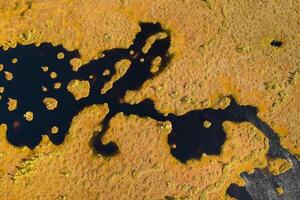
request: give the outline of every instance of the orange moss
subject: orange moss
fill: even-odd
[[[270,159],[268,163],[268,167],[270,171],[273,175],[278,175],[285,172],[291,168],[292,168],[292,162],[291,164],[288,160],[284,159]]]
[[[128,91],[124,100],[133,104],[148,98],[154,100],[156,109],[165,114],[171,113],[182,114],[194,109],[200,109],[218,106],[221,98],[232,94],[240,104],[259,107],[259,117],[273,128],[279,134],[282,145],[300,158],[300,126],[299,81],[292,77],[292,84],[288,84],[291,73],[295,72],[299,61],[298,53],[300,45],[298,24],[300,3],[293,1],[270,1],[265,7],[260,3],[249,1],[237,1],[233,3],[225,1],[212,1],[209,5],[202,1],[163,0],[159,1],[146,0],[106,1],[33,0],[29,1],[17,0],[0,0],[0,45],[5,49],[21,44],[39,44],[43,42],[49,42],[55,45],[61,44],[70,51],[78,48],[81,58],[70,61],[75,72],[83,64],[102,56],[102,51],[109,49],[129,47],[135,34],[139,31],[139,22],[159,22],[171,33],[171,45],[170,52],[173,57],[166,70],[152,80],[147,81],[138,92]],[[239,176],[240,171],[247,171],[266,166],[267,139],[257,130],[248,123],[236,124],[226,122],[224,126],[228,137],[220,156],[203,156],[200,161],[189,161],[187,165],[182,165],[170,155],[170,148],[167,144],[167,134],[170,129],[161,129],[157,122],[149,119],[140,119],[134,116],[126,117],[119,114],[114,119],[105,140],[115,140],[121,149],[121,154],[110,159],[94,155],[89,145],[92,134],[100,129],[99,123],[108,112],[108,107],[105,105],[88,107],[74,118],[71,128],[64,144],[60,146],[49,145],[45,136],[42,143],[34,150],[13,147],[7,143],[5,135],[6,126],[0,125],[0,190],[7,199],[29,199],[42,197],[46,199],[61,198],[73,199],[78,197],[96,199],[96,198],[119,199],[125,196],[129,199],[138,199],[142,198],[158,199],[168,195],[179,197],[188,196],[192,198],[205,197],[212,199],[226,198],[225,189],[231,182],[243,183]],[[16,166],[22,166],[22,159],[31,158],[36,153],[40,153],[46,158],[38,160],[34,171],[17,183],[13,183],[10,174],[14,174]],[[276,49],[269,44],[275,38],[282,39],[284,46]],[[264,86],[266,81],[280,85],[280,92],[276,89],[266,90]],[[63,176],[60,171],[68,168],[69,177]],[[7,71],[5,75],[8,80],[13,78]],[[88,96],[84,89],[79,95]],[[284,100],[280,99],[280,94],[285,94]],[[187,96],[191,100],[181,101]],[[37,192],[41,185],[46,186]],[[0,64],[0,72],[4,68]]]

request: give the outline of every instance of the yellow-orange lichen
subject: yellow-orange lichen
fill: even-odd
[[[59,128],[55,126],[54,125],[51,129],[51,133],[53,134],[57,134],[59,130]]]
[[[28,121],[32,121],[34,116],[34,114],[30,111],[29,111],[24,114],[24,118]]]
[[[73,71],[78,71],[78,70],[82,64],[81,60],[78,58],[74,58],[70,60],[70,64],[72,65],[73,69]]]
[[[15,64],[19,61],[18,60],[17,58],[13,58],[12,61],[13,64]]]
[[[59,52],[57,55],[57,58],[61,60],[62,58],[63,60],[65,56],[63,52]]]
[[[107,69],[105,70],[104,70],[102,75],[105,76],[106,76],[110,75],[110,71]]]
[[[16,99],[10,98],[9,98],[7,103],[8,105],[8,109],[9,111],[13,111],[17,109],[17,107],[18,103]]]
[[[81,99],[89,96],[90,89],[90,85],[88,81],[74,80],[73,80],[68,84],[67,89],[68,91],[73,94],[76,100],[80,100]]]
[[[270,161],[268,163],[268,168],[273,175],[278,175],[285,172],[291,168],[292,168],[292,163],[285,159],[270,159]]]
[[[52,110],[56,109],[58,105],[58,102],[55,98],[47,97],[43,99],[43,102],[46,107],[48,110]]]
[[[203,127],[208,128],[210,128],[212,124],[211,123],[210,121],[206,120],[203,122]]]
[[[70,1],[65,0],[39,1],[0,0],[0,45],[5,49],[21,44],[49,42],[55,45],[61,44],[69,50],[78,49],[81,57],[70,61],[75,71],[83,64],[101,56],[99,53],[107,49],[129,47],[135,34],[139,31],[139,22],[159,22],[171,33],[171,49],[172,59],[164,72],[152,80],[147,81],[138,92],[128,91],[124,100],[133,104],[148,98],[154,99],[156,108],[165,114],[170,113],[182,114],[194,109],[202,109],[212,107],[226,107],[229,99],[219,105],[220,101],[224,96],[233,95],[240,104],[258,107],[258,116],[279,134],[282,145],[300,158],[300,109],[299,104],[300,88],[298,71],[300,41],[298,24],[300,4],[292,0],[263,2],[245,1],[192,1],[172,0],[150,1],[151,0],[101,1],[87,0],[83,2],[78,0]],[[46,137],[34,152],[44,156],[35,163],[34,173],[29,173],[25,178],[14,184],[11,175],[16,173],[15,166],[23,167],[22,160],[27,158],[32,159],[32,151],[25,147],[21,149],[10,146],[5,138],[6,126],[0,125],[0,192],[8,199],[36,199],[42,197],[46,199],[60,198],[119,199],[125,196],[129,199],[140,199],[142,194],[145,199],[161,199],[171,194],[177,197],[219,199],[225,198],[224,192],[229,183],[236,181],[243,184],[238,175],[242,171],[251,171],[255,167],[265,166],[265,154],[267,150],[267,140],[248,124],[239,125],[228,123],[224,124],[228,138],[223,147],[222,156],[203,156],[200,161],[190,161],[187,165],[183,165],[170,156],[170,148],[167,144],[166,135],[159,133],[164,130],[156,127],[157,122],[149,119],[142,119],[135,117],[116,116],[112,123],[107,140],[115,140],[121,149],[121,154],[109,159],[99,156],[94,156],[89,144],[92,134],[100,129],[99,123],[108,111],[107,105],[89,107],[75,117],[64,144],[60,146],[49,145]],[[269,43],[275,38],[281,38],[285,42],[281,48],[274,48]],[[59,172],[67,167],[71,167],[69,177],[62,176]],[[39,190],[35,190],[46,183],[46,187]],[[4,68],[0,64],[0,72]],[[253,135],[258,135],[258,141]],[[61,185],[65,187],[55,187]]]
[[[4,72],[5,76],[5,77],[7,81],[11,81],[13,78],[13,74],[10,72],[6,71]]]
[[[131,63],[131,61],[127,59],[124,59],[119,61],[115,64],[115,68],[116,72],[113,76],[110,81],[106,82],[102,89],[101,90],[101,94],[105,94],[108,91],[113,87],[113,83],[123,76],[129,68]]]
[[[54,89],[60,89],[61,87],[61,83],[60,82],[56,82],[55,84],[54,82]]]
[[[155,58],[152,62],[152,64],[150,70],[152,73],[155,73],[159,71],[159,67],[161,63],[161,56],[160,58],[159,56]]]
[[[167,34],[165,33],[160,33],[156,34],[152,36],[150,36],[147,40],[145,45],[142,49],[142,52],[145,54],[147,54],[154,42],[157,40],[163,39],[167,37]]]
[[[12,178],[8,176],[2,180],[1,188],[5,185],[10,185],[10,193],[3,190],[7,196],[19,199],[26,193],[31,193],[31,198],[43,194],[45,199],[61,194],[65,194],[70,198],[75,198],[79,196],[83,198],[90,198],[97,197],[97,193],[90,192],[103,187],[98,197],[117,199],[125,196],[131,199],[137,199],[141,193],[148,197],[159,199],[169,194],[173,194],[175,198],[186,196],[192,199],[199,197],[213,199],[223,199],[227,188],[230,183],[235,182],[241,185],[243,182],[239,175],[242,171],[251,171],[255,168],[262,168],[266,166],[266,153],[268,149],[267,140],[260,131],[248,123],[237,124],[229,122],[223,123],[228,139],[225,143],[220,156],[204,156],[198,161],[189,161],[185,166],[171,156],[167,140],[168,134],[171,130],[168,121],[162,130],[160,123],[150,119],[142,119],[132,115],[127,117],[120,113],[112,119],[108,132],[102,142],[114,141],[118,144],[121,153],[109,159],[99,156],[94,156],[88,144],[93,132],[101,129],[100,122],[108,112],[108,105],[104,105],[94,105],[84,109],[80,114],[73,119],[70,131],[64,145],[58,146],[49,145],[48,141],[44,139],[36,151],[38,157],[26,156],[27,148],[20,157],[19,151],[12,152],[13,147],[6,145],[0,145],[0,154],[4,149],[9,149],[9,156],[17,154],[18,156],[14,158],[15,162],[26,175],[26,179],[13,169],[7,167],[11,162],[4,165],[5,172],[15,174]],[[56,185],[63,182],[66,187],[52,187],[46,191],[42,190],[36,191],[36,187],[40,184],[40,177],[51,178],[49,184]],[[68,192],[75,180],[77,180],[77,192]],[[29,183],[26,190],[19,190],[19,184]],[[34,163],[31,168],[29,163],[22,163],[22,157]],[[147,190],[150,184],[156,190]],[[61,173],[66,172],[67,167],[67,177]],[[5,129],[3,129],[1,135],[5,134]],[[118,191],[114,189],[118,185]]]
[[[281,195],[284,193],[284,189],[281,187],[276,187],[275,189],[278,194]]]
[[[50,75],[51,78],[53,79],[57,78],[57,73],[55,72],[51,72]]]
[[[42,72],[46,72],[50,69],[49,68],[48,66],[43,66],[40,68],[44,71]]]

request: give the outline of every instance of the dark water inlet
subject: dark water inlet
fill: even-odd
[[[80,68],[78,72],[73,71],[69,63],[70,59],[79,57],[78,51],[67,51],[61,46],[54,47],[50,44],[45,43],[37,47],[33,45],[19,45],[15,48],[7,51],[0,50],[0,63],[4,64],[4,68],[0,75],[0,85],[5,88],[0,101],[0,123],[8,124],[7,139],[10,144],[20,147],[27,146],[32,149],[39,144],[43,135],[48,135],[53,144],[62,144],[68,131],[72,119],[84,108],[93,104],[99,104],[108,103],[110,110],[102,123],[102,131],[95,134],[90,143],[95,152],[107,156],[112,156],[119,153],[118,145],[113,142],[103,145],[101,139],[109,127],[109,122],[117,113],[122,112],[126,115],[134,114],[141,117],[150,117],[159,121],[165,121],[169,120],[172,124],[172,130],[168,138],[168,142],[171,148],[171,154],[183,163],[191,159],[199,159],[203,153],[210,155],[220,154],[220,150],[226,139],[226,135],[222,127],[223,121],[244,122],[250,122],[263,132],[270,139],[270,150],[268,156],[273,157],[284,157],[291,158],[290,154],[280,145],[278,137],[267,124],[258,119],[256,107],[238,105],[231,96],[231,103],[226,109],[215,110],[211,109],[199,110],[194,110],[180,116],[172,114],[165,116],[156,110],[152,101],[147,99],[136,105],[125,104],[120,101],[124,96],[127,90],[138,90],[144,82],[155,77],[167,67],[172,56],[168,53],[171,39],[169,34],[163,29],[159,23],[140,23],[141,31],[136,35],[132,45],[127,49],[114,49],[103,52],[105,56],[89,63]],[[89,96],[78,101],[66,89],[69,82],[74,79],[89,80],[91,88]],[[124,76],[120,78],[106,94],[101,95],[99,91],[104,85],[116,73],[115,64],[122,59],[127,59],[131,61],[130,67]],[[160,32],[168,34],[166,38],[156,40],[147,53],[143,53],[142,49],[149,37]],[[53,110],[48,110],[43,103],[43,98],[50,97],[58,100],[58,107]],[[159,56],[162,60],[158,72],[154,73],[150,71],[153,60]],[[8,111],[7,102],[9,98],[17,100],[18,104],[17,109],[13,111]],[[30,110],[34,115],[32,122],[24,119],[24,114]],[[6,80],[5,71],[13,73],[13,80]],[[65,58],[60,60],[56,58],[58,52],[64,52]],[[53,126],[59,127],[58,133],[54,134],[50,131]],[[62,84],[58,90],[52,87],[57,82]],[[102,76],[105,69],[111,72],[109,76]],[[48,66],[49,70],[45,73],[40,66]],[[49,77],[51,72],[55,72],[58,76],[54,78]],[[12,64],[12,58],[17,58],[19,62]],[[210,126],[205,126],[204,122],[209,122]],[[43,91],[43,87],[47,87],[48,91]],[[239,188],[232,189],[237,192]],[[139,59],[144,59],[143,63]],[[94,78],[90,79],[91,74]]]
[[[184,163],[190,159],[199,159],[203,153],[210,155],[220,154],[220,149],[227,137],[221,125],[225,121],[244,122],[256,118],[256,108],[248,106],[239,106],[231,96],[231,104],[224,110],[218,110],[208,109],[191,111],[181,116],[172,114],[165,116],[156,111],[151,100],[145,100],[137,105],[131,105],[120,102],[127,90],[138,90],[144,82],[156,76],[166,67],[172,56],[168,52],[171,40],[169,34],[163,30],[160,24],[141,23],[141,30],[136,36],[132,45],[127,49],[114,49],[102,52],[106,55],[83,66],[77,72],[73,72],[68,60],[79,57],[78,51],[69,52],[61,46],[54,47],[49,44],[43,44],[38,47],[31,45],[19,45],[15,48],[0,52],[0,60],[4,65],[6,70],[12,73],[15,77],[10,81],[5,80],[5,74],[1,72],[1,83],[5,88],[0,105],[1,113],[0,122],[8,124],[7,139],[14,146],[26,146],[33,148],[38,145],[41,140],[42,135],[47,134],[54,144],[62,144],[67,133],[72,119],[83,108],[93,104],[109,103],[110,111],[102,123],[104,129],[95,136],[91,143],[96,152],[106,155],[115,155],[118,151],[117,144],[111,143],[105,145],[101,144],[101,138],[108,128],[110,119],[114,117],[117,113],[122,112],[127,115],[133,114],[143,117],[150,117],[159,121],[172,121],[172,131],[168,139],[170,146],[175,147],[171,149],[171,154]],[[91,88],[89,96],[78,101],[66,89],[69,82],[74,79],[89,80]],[[122,59],[127,59],[131,61],[131,65],[124,76],[114,83],[113,88],[106,93],[101,95],[99,91],[104,85],[116,73],[115,64]],[[146,54],[142,51],[148,37],[164,31],[168,36],[163,39],[157,39]],[[58,100],[58,108],[48,111],[42,101],[46,96]],[[162,61],[158,72],[153,74],[150,70],[153,61],[157,56],[161,57]],[[11,112],[7,111],[7,102],[9,98],[16,99],[18,103],[18,108]],[[34,113],[33,121],[26,121],[23,114],[29,111]],[[53,135],[50,131],[53,126],[59,127],[59,132]],[[60,52],[64,52],[65,58],[60,60],[55,57]],[[53,85],[57,82],[61,83],[61,88],[54,90]],[[106,69],[112,72],[107,76],[101,76]],[[48,66],[49,70],[45,73],[40,66]],[[49,77],[51,72],[58,73],[56,78]],[[14,57],[18,58],[18,62],[14,64],[10,63]],[[204,127],[205,120],[210,123],[210,127]],[[47,92],[43,91],[41,87],[47,87]],[[139,59],[144,59],[143,63]]]
[[[254,200],[248,192],[245,187],[241,187],[237,185],[231,184],[227,191],[227,193],[231,196],[236,198],[240,198],[242,200]]]
[[[8,125],[7,138],[12,145],[19,146],[26,146],[33,148],[38,145],[41,140],[42,135],[48,135],[54,144],[61,144],[64,139],[70,125],[72,118],[81,110],[85,107],[97,103],[102,103],[107,102],[111,104],[111,113],[116,114],[120,108],[119,100],[125,93],[127,89],[138,89],[145,80],[154,77],[155,74],[150,73],[150,68],[152,60],[156,57],[162,55],[162,61],[161,70],[167,63],[170,57],[166,53],[170,43],[168,38],[155,41],[147,54],[142,54],[141,49],[145,44],[146,40],[152,35],[162,31],[160,24],[145,23],[141,25],[141,32],[137,34],[133,44],[129,49],[114,49],[104,52],[105,57],[91,62],[83,67],[77,72],[72,71],[69,60],[79,56],[78,51],[69,52],[61,46],[54,47],[50,44],[43,44],[38,47],[31,45],[19,45],[15,48],[0,52],[0,61],[5,67],[0,77],[0,85],[5,88],[0,105],[0,122]],[[89,98],[79,101],[75,101],[74,97],[68,92],[66,88],[69,82],[74,79],[89,80],[89,75],[94,75],[95,79],[90,82],[92,88]],[[116,72],[114,66],[120,59],[127,59],[131,60],[132,64],[125,77],[121,78],[118,83],[114,83],[114,88],[105,95],[100,95],[99,91],[103,86]],[[47,110],[43,102],[45,97],[50,97],[58,100],[58,107],[52,111]],[[17,100],[18,104],[17,109],[11,112],[8,111],[7,104],[9,98]],[[34,119],[29,122],[24,118],[24,114],[29,111],[34,112]],[[12,73],[14,78],[8,82],[5,78],[5,71]],[[52,134],[48,131],[54,126],[59,127],[59,134]],[[61,60],[56,59],[56,54],[63,51],[65,58]],[[109,76],[101,77],[102,73],[106,68],[111,72]],[[53,85],[58,82],[62,85],[60,89],[54,89]],[[50,78],[51,71],[57,73],[57,78]],[[42,66],[48,66],[49,70],[43,73]],[[12,64],[12,58],[18,58],[18,63]],[[132,49],[137,53],[133,56],[129,53]],[[47,87],[47,92],[43,91],[41,87]],[[144,63],[139,62],[142,57],[145,59]]]
[[[26,146],[33,148],[39,144],[42,135],[47,133],[53,125],[59,126],[62,132],[68,131],[70,121],[77,111],[73,108],[76,103],[72,95],[66,89],[67,84],[72,78],[72,69],[68,62],[69,59],[78,55],[78,52],[67,52],[62,46],[54,47],[49,44],[43,44],[37,48],[33,45],[21,46],[5,51],[0,51],[0,62],[5,65],[3,70],[13,73],[13,80],[7,81],[3,72],[0,75],[0,85],[5,88],[0,103],[0,123],[8,124],[7,139],[12,145],[19,146]],[[58,108],[52,111],[47,110],[43,103],[43,99],[47,97],[52,97],[58,100],[59,104]],[[7,109],[7,102],[9,98],[17,99],[17,110],[10,112]],[[34,119],[30,122],[25,120],[24,114],[29,111],[34,112]],[[61,137],[56,137],[51,140],[55,144],[59,144],[64,140],[64,135],[58,135]],[[64,60],[55,59],[58,52],[64,52],[66,56]],[[55,72],[59,75],[55,80],[49,77],[51,72]],[[61,82],[61,88],[57,90],[53,88],[54,83]],[[49,66],[49,71],[45,73],[42,71],[41,66]],[[14,58],[18,58],[17,64],[12,64],[11,61]],[[48,88],[48,92],[43,92],[42,87]]]

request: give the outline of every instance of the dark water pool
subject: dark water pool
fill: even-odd
[[[242,106],[236,103],[232,96],[230,106],[223,110],[206,109],[202,110],[194,110],[180,116],[172,114],[165,116],[155,110],[152,100],[147,99],[136,105],[121,103],[120,99],[124,97],[126,90],[138,90],[146,80],[152,79],[165,69],[172,57],[168,52],[171,40],[169,32],[162,29],[160,23],[140,23],[141,30],[136,36],[131,46],[127,49],[116,48],[103,52],[104,56],[85,65],[75,72],[69,63],[70,59],[80,57],[78,51],[68,51],[61,46],[53,46],[47,42],[37,47],[33,45],[20,45],[6,51],[0,49],[0,63],[4,65],[4,69],[0,73],[0,86],[5,88],[0,101],[0,123],[8,124],[7,139],[10,144],[18,147],[27,146],[32,149],[39,144],[43,135],[48,135],[54,145],[62,145],[68,131],[72,118],[77,115],[79,111],[90,105],[108,103],[110,111],[102,123],[104,129],[92,138],[91,146],[96,152],[106,156],[112,156],[119,152],[117,144],[113,142],[105,145],[101,143],[101,139],[108,128],[109,122],[117,113],[122,112],[127,115],[133,114],[143,117],[150,117],[159,121],[165,121],[169,120],[172,124],[172,131],[168,138],[168,142],[173,156],[183,163],[191,159],[199,159],[203,153],[210,155],[220,154],[220,150],[226,139],[226,135],[222,127],[223,121],[250,122],[262,131],[270,140],[270,157],[292,157],[281,147],[277,135],[271,130],[269,126],[257,118],[257,108],[249,106]],[[86,98],[76,101],[71,93],[67,92],[67,85],[73,79],[88,80],[91,86],[90,95]],[[100,93],[101,88],[116,72],[114,65],[123,58],[131,61],[130,67],[124,76],[114,83],[113,88],[105,94]],[[148,53],[143,53],[142,49],[149,37],[161,32],[166,33],[168,37],[154,41]],[[228,191],[232,195],[248,197],[249,193],[245,192],[245,189],[232,185]],[[44,98],[53,98],[58,101],[58,106],[53,110],[48,110],[43,102]],[[158,72],[154,73],[150,71],[152,61],[159,56],[161,60]],[[8,111],[8,99],[17,99],[17,110]],[[34,114],[32,121],[25,120],[24,114],[29,111]],[[5,76],[8,72],[14,75],[12,80],[7,80]],[[106,69],[112,72],[107,76],[101,76]],[[50,131],[54,126],[58,128],[58,132],[54,134]],[[61,52],[65,55],[63,59],[58,59],[57,54]],[[55,83],[61,83],[61,88],[54,88]],[[43,70],[42,66],[48,66],[48,71]],[[11,63],[14,58],[19,60],[15,63]],[[205,126],[204,122],[209,122],[209,126]],[[53,73],[57,75],[51,77]]]

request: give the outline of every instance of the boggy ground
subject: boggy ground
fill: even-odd
[[[300,151],[299,142],[299,81],[297,81],[299,74],[299,3],[295,1],[234,2],[200,1],[105,1],[67,1],[1,1],[1,44],[5,47],[14,47],[18,41],[23,44],[49,42],[56,44],[62,44],[69,50],[79,49],[81,60],[72,61],[74,66],[89,62],[91,59],[101,57],[100,51],[117,47],[127,48],[138,30],[138,21],[159,21],[165,28],[170,30],[172,39],[171,53],[175,55],[167,70],[155,79],[145,83],[139,92],[127,92],[125,101],[135,103],[147,98],[153,99],[156,108],[163,113],[171,113],[182,114],[192,110],[214,107],[220,107],[224,96],[233,95],[239,104],[259,107],[259,117],[268,124],[279,134],[282,145],[298,157]],[[229,139],[231,134],[239,137],[226,140],[221,156],[207,156],[198,161],[191,161],[184,165],[170,157],[169,148],[162,133],[168,133],[169,126],[158,124],[152,120],[117,115],[111,123],[107,141],[115,140],[123,153],[110,159],[92,156],[92,152],[87,144],[95,130],[99,129],[99,123],[107,111],[106,105],[87,108],[74,119],[68,136],[64,145],[57,147],[47,142],[47,138],[33,151],[26,148],[16,149],[7,143],[5,137],[5,127],[1,126],[1,189],[3,196],[13,199],[64,198],[74,199],[80,195],[84,198],[114,199],[121,196],[135,198],[158,199],[167,196],[187,196],[193,199],[200,197],[214,199],[214,195],[225,196],[225,191],[229,184],[235,182],[241,183],[240,172],[247,171],[266,166],[266,154],[268,147],[258,135],[262,134],[250,124],[240,124],[224,123],[226,134]],[[275,39],[282,41],[281,47],[271,45]],[[236,144],[244,146],[250,148],[238,148]],[[37,191],[40,185],[47,185]],[[134,134],[127,135],[128,129]],[[259,139],[254,144],[254,137]]]

